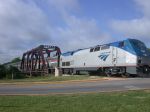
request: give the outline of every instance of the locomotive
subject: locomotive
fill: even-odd
[[[61,54],[60,57],[60,69],[61,67],[63,73],[75,74],[80,72],[81,71],[86,71],[91,72],[96,71],[100,71],[108,76],[117,75],[128,76],[132,75],[137,76],[142,76],[149,75],[150,73],[150,51],[146,46],[144,43],[139,40],[135,39],[125,39],[127,40],[120,41],[102,45],[98,45],[93,47],[75,50],[73,51],[69,51]]]

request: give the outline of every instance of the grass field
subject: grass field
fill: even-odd
[[[89,75],[76,75],[72,76],[62,76],[58,77],[50,76],[45,76],[39,77],[41,76],[28,78],[20,79],[13,79],[15,80],[7,79],[8,80],[4,79],[0,80],[0,83],[4,83],[11,82],[11,83],[16,82],[41,82],[56,81],[60,81],[75,80],[80,80],[89,79],[90,78]]]
[[[150,112],[150,91],[146,90],[148,91],[134,91],[124,92],[104,93],[86,94],[66,95],[59,95],[39,96],[0,96],[0,112]]]

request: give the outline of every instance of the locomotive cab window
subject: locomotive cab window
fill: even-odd
[[[92,48],[91,47],[90,52],[93,52],[94,50],[94,48]]]
[[[97,47],[93,50],[96,51],[100,51],[100,47]]]
[[[110,46],[108,45],[104,45],[106,46],[102,46],[101,49],[101,50],[105,50],[110,48]]]

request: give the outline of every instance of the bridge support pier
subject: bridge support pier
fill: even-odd
[[[57,77],[61,76],[61,73],[60,68],[56,67],[55,68],[55,77]]]

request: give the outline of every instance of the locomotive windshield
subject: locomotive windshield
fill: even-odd
[[[132,45],[135,49],[142,50],[146,50],[147,49],[144,43],[138,40],[131,39],[130,41]]]
[[[150,56],[150,52],[144,43],[138,40],[134,39],[129,39],[130,45],[131,43],[132,48],[137,55],[140,56]]]

